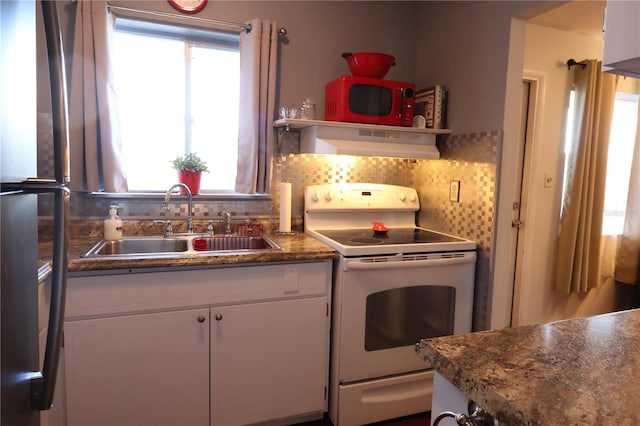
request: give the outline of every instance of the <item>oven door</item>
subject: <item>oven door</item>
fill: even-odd
[[[353,258],[341,258],[336,276],[335,325],[340,383],[344,383],[430,368],[415,353],[415,345],[420,339],[471,332],[476,252],[467,252],[415,254]]]

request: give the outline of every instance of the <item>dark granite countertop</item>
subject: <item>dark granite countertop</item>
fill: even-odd
[[[640,309],[615,313],[535,325],[424,340],[417,345],[416,351],[422,358],[431,363],[436,371],[497,419],[509,425],[640,425],[640,360]]]
[[[280,246],[282,250],[270,250],[240,253],[225,253],[217,255],[202,254],[198,253],[182,255],[156,257],[100,258],[96,257],[86,258],[81,256],[102,239],[95,236],[71,238],[69,245],[69,256],[68,269],[69,273],[118,269],[145,268],[181,267],[195,267],[233,264],[302,261],[308,261],[337,258],[338,253],[330,247],[303,233],[297,233],[288,235],[266,235]],[[40,256],[42,261],[50,260],[52,247],[50,243],[45,243],[40,245]]]

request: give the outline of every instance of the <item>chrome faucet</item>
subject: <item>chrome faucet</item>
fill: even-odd
[[[224,210],[219,214],[224,217],[225,223],[225,227],[224,234],[226,235],[230,235],[232,234],[231,227],[231,215],[228,211]]]
[[[169,210],[169,206],[168,204],[170,200],[172,192],[175,188],[181,188],[185,190],[188,198],[187,226],[187,233],[193,233],[193,213],[192,198],[192,194],[188,186],[182,183],[177,183],[172,186],[166,191],[165,196],[163,207],[165,210]]]

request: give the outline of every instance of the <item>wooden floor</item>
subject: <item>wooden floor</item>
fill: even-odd
[[[378,426],[388,425],[403,426],[430,426],[430,412],[414,415],[400,418],[372,424]],[[332,426],[332,422],[325,415],[325,419],[311,422],[303,423],[299,424],[299,426]]]

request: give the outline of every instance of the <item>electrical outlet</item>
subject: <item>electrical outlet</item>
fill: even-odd
[[[451,202],[459,202],[460,192],[460,181],[458,180],[451,180],[450,183],[449,198]]]

